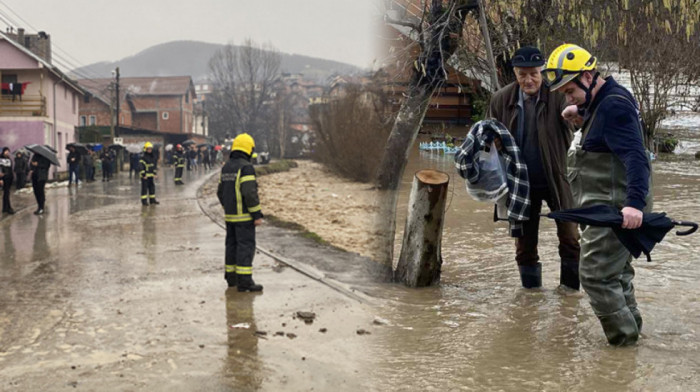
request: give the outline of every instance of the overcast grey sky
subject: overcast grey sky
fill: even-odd
[[[340,61],[364,67],[371,65],[375,35],[372,29],[372,18],[378,14],[377,0],[99,0],[0,0],[0,26],[13,21],[30,32],[43,31],[51,35],[54,51],[60,55],[66,52],[76,60],[65,57],[76,65],[86,65],[101,61],[114,61],[127,57],[156,44],[179,40],[190,40],[217,43],[241,43],[247,36],[260,43],[268,42],[281,51]]]

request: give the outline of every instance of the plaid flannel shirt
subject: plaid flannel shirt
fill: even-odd
[[[505,126],[493,118],[477,122],[472,126],[466,139],[455,156],[455,164],[459,175],[473,184],[479,180],[479,169],[477,161],[477,152],[490,146],[496,136],[500,137],[503,148],[499,153],[505,162],[507,177],[508,196],[506,200],[507,216],[510,223],[511,236],[520,238],[523,234],[522,222],[528,220],[530,213],[529,182],[527,168],[520,151],[513,138]]]

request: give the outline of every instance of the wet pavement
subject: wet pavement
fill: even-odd
[[[171,169],[155,184],[160,206],[141,207],[138,182],[122,172],[115,181],[84,184],[77,188],[58,187],[47,191],[46,215],[35,217],[32,195],[17,196],[15,206],[26,208],[0,222],[3,237],[0,241],[0,391],[110,390],[201,391],[350,390],[366,389],[366,361],[361,360],[374,335],[357,335],[357,329],[372,329],[373,314],[368,306],[274,261],[261,253],[255,257],[255,279],[266,287],[262,295],[227,290],[222,276],[225,232],[200,211],[196,190],[207,180],[206,175],[186,172],[184,188],[173,186]],[[299,311],[316,312],[314,324],[307,324],[294,316]]]

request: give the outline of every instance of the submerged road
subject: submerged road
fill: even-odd
[[[254,264],[254,278],[265,286],[264,294],[241,293],[227,289],[222,276],[225,232],[201,212],[196,197],[197,189],[209,178],[208,173],[185,172],[186,186],[176,187],[172,182],[172,168],[156,183],[159,206],[142,207],[139,200],[140,183],[122,172],[115,180],[47,190],[46,215],[35,217],[32,195],[15,197],[15,206],[26,208],[0,221],[0,288],[0,391],[125,390],[176,391],[321,390],[366,390],[365,361],[360,360],[372,337],[356,334],[358,328],[371,326],[372,316],[368,307],[259,253]],[[295,317],[297,310],[317,313],[312,325]]]

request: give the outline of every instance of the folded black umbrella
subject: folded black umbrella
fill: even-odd
[[[698,225],[694,222],[678,221],[673,220],[664,213],[644,213],[642,224],[638,229],[622,229],[623,218],[620,211],[610,206],[604,205],[595,205],[590,207],[551,212],[543,216],[561,221],[574,222],[587,225],[605,227],[610,227],[619,240],[630,252],[636,259],[643,253],[647,256],[647,261],[651,261],[650,253],[656,244],[663,240],[667,233],[676,226],[687,226],[691,228],[683,232],[676,232],[677,235],[690,235],[698,229]]]
[[[56,155],[56,150],[49,146],[36,144],[30,144],[25,146],[26,149],[34,153],[42,156],[49,160],[53,164],[57,166],[61,166],[59,162]]]

